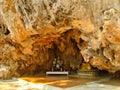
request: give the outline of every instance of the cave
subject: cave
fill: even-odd
[[[30,75],[34,76],[38,74],[46,74],[47,71],[57,71],[61,72],[66,71],[70,74],[75,74],[78,76],[82,75],[79,73],[96,73],[100,76],[108,75],[114,78],[120,78],[120,9],[119,0],[113,1],[115,0],[1,0],[0,3],[0,79],[9,79],[13,77],[17,77],[18,78],[24,76],[30,76]]]

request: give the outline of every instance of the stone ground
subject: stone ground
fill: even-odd
[[[120,90],[120,80],[116,80],[112,79],[109,77],[105,77],[94,79],[90,78],[92,79],[86,79],[74,77],[66,76],[60,76],[56,75],[58,76],[48,76],[32,77],[26,77],[18,78],[14,78],[10,80],[0,80],[0,90]]]

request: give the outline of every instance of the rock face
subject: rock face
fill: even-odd
[[[51,69],[54,58],[59,56],[62,62],[62,65],[66,71],[71,69],[75,70],[79,69],[82,62],[86,62],[92,65],[92,66],[101,70],[106,70],[114,73],[120,70],[120,11],[119,0],[62,0],[1,0],[0,3],[0,66],[0,78],[8,78],[14,76],[20,76],[26,74],[33,74],[43,72]]]

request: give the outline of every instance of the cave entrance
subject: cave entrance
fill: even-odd
[[[72,71],[76,72],[79,68],[82,62],[83,62],[83,58],[78,47],[77,48],[77,44],[75,40],[70,38],[68,40],[66,38],[67,34],[66,36],[65,34],[65,36],[62,36],[68,41],[64,42],[61,41],[60,44],[64,45],[62,46],[58,45],[54,43],[53,45],[54,49],[53,47],[54,54],[54,58],[52,62],[51,71],[67,71],[71,72]]]

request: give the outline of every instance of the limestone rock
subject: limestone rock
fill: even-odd
[[[67,70],[71,69],[75,70],[79,69],[82,62],[89,62],[92,66],[102,70],[106,70],[110,72],[115,72],[120,70],[120,31],[120,9],[119,0],[0,0],[0,58],[0,65],[3,65],[3,62],[8,64],[6,68],[17,68],[13,71],[10,71],[12,77],[17,74],[21,75],[28,74],[33,74],[37,73],[44,72],[51,69],[52,63],[55,57],[59,56],[62,61],[64,62],[63,67]],[[11,66],[10,63],[16,62],[17,64]],[[0,77],[4,77],[1,73]],[[2,67],[0,70],[3,71]]]

